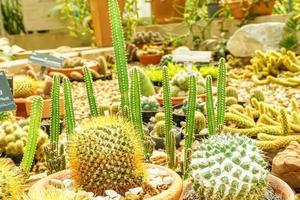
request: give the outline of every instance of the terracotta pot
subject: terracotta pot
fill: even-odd
[[[150,54],[146,55],[141,55],[139,58],[140,63],[143,65],[155,64],[159,64],[161,59],[163,55],[161,54]]]
[[[245,13],[244,9],[248,9],[250,6],[249,0],[236,0],[234,1],[228,2],[229,7],[231,11],[231,12],[235,19],[241,19],[245,17]],[[270,15],[274,6],[275,2],[275,0],[270,0],[269,2],[265,3],[264,0],[260,0],[258,3],[254,3],[253,8],[253,14],[257,16]]]
[[[84,73],[83,70],[84,69],[80,67],[72,68],[57,68],[49,67],[47,71],[48,75],[52,72],[57,72],[61,73],[70,78],[70,74],[73,72],[78,72],[82,74]],[[98,63],[94,62],[89,62],[85,65],[87,66],[91,69],[97,72],[98,72],[99,68],[98,70]]]
[[[187,96],[182,96],[184,97],[172,97],[171,99],[172,105],[177,105],[182,104],[184,100],[188,98]],[[163,98],[161,96],[157,96],[156,98],[159,104],[162,105],[163,105]],[[202,102],[205,102],[206,96],[204,95],[198,95],[197,98],[202,100]]]
[[[22,117],[26,118],[30,116],[31,107],[35,96],[30,96],[32,97],[24,98],[16,98],[14,99],[16,103],[17,107],[16,117]],[[51,99],[44,99],[43,102],[43,107],[42,118],[50,118],[51,112]],[[63,117],[64,115],[64,101],[62,95],[60,98],[60,116]]]
[[[168,168],[162,166],[150,164],[146,164],[147,168],[158,168],[167,171],[169,175],[173,177],[173,182],[169,189],[163,191],[159,194],[150,198],[147,198],[147,200],[177,200],[179,199],[182,192],[182,187],[183,185],[182,180],[178,174]],[[71,170],[65,170],[60,172],[59,172],[46,177],[40,180],[33,185],[29,190],[29,194],[33,194],[40,193],[47,186],[50,179],[56,179],[63,180],[61,179],[71,178],[70,171]]]
[[[155,22],[161,24],[170,23],[179,22],[183,20],[183,15],[185,7],[185,0],[151,0],[151,7],[152,15],[154,16],[155,20]],[[175,8],[176,5],[176,10]]]
[[[280,179],[270,174],[268,178],[268,181],[270,185],[274,190],[277,194],[281,194],[283,198],[283,200],[295,200],[294,194],[293,190],[289,187],[289,185]],[[190,180],[186,181],[185,180],[183,187],[183,191],[181,195],[180,200],[183,200],[186,195],[192,188],[192,184]]]

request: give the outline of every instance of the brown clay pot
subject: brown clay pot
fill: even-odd
[[[83,68],[79,67],[73,68],[57,68],[49,67],[47,71],[48,75],[52,72],[58,72],[65,75],[66,76],[70,78],[71,77],[71,73],[74,72],[79,72],[81,74],[85,73],[83,72]],[[94,62],[89,62],[87,65],[89,68],[97,72],[98,72],[99,68],[98,70],[98,63]]]
[[[251,3],[250,4],[249,0],[235,0],[228,2],[229,7],[234,18],[237,19],[241,19],[245,17],[245,13],[244,9],[248,9],[249,8]],[[254,3],[253,8],[253,14],[257,16],[271,15],[275,2],[275,0],[270,0],[269,2],[265,3],[264,0],[260,0],[258,3]]]
[[[29,117],[33,100],[35,96],[31,96],[27,98],[14,98],[14,100],[17,106],[16,116],[25,118]],[[48,118],[50,118],[51,112],[51,99],[44,99],[43,102],[43,106],[42,117],[43,119]],[[62,95],[60,98],[60,116],[63,117],[64,115],[64,101]]]
[[[184,13],[185,5],[185,0],[151,0],[151,7],[152,15],[154,16],[156,24],[157,23],[162,24],[178,22],[182,21],[183,17],[182,13]],[[176,9],[174,7],[176,4]],[[176,11],[177,8],[178,11]]]
[[[270,174],[268,177],[268,181],[270,185],[274,190],[277,194],[281,194],[283,198],[283,200],[295,200],[294,194],[293,190],[289,187],[289,185],[277,177]],[[183,191],[181,195],[180,200],[183,200],[186,195],[192,188],[192,183],[189,179],[188,181],[185,181],[183,185]]]
[[[149,54],[147,55],[141,55],[139,58],[139,60],[142,65],[159,64],[161,59],[163,55],[161,54]]]
[[[173,180],[173,182],[171,186],[170,186],[168,190],[165,190],[159,194],[150,198],[147,198],[147,200],[177,200],[179,199],[182,192],[182,187],[183,185],[181,177],[175,172],[171,170],[168,168],[162,166],[151,164],[146,164],[147,168],[159,168],[168,171],[168,174],[172,176]],[[63,180],[61,179],[71,178],[70,171],[71,170],[65,170],[60,172],[59,172],[46,177],[40,180],[33,185],[29,190],[29,194],[33,194],[40,193],[47,186],[50,179],[56,179]]]

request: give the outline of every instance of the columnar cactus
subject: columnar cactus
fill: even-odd
[[[126,52],[124,38],[123,30],[121,20],[120,12],[118,4],[118,0],[108,0],[109,16],[111,29],[113,42],[114,52],[117,70],[117,75],[120,93],[121,93],[121,107],[124,114],[124,108],[125,106],[129,107],[129,87],[127,67]],[[130,116],[127,117],[130,118]]]
[[[75,127],[75,118],[73,104],[72,93],[70,80],[68,78],[64,78],[63,81],[64,99],[64,106],[66,118],[66,130],[68,138],[73,132]]]
[[[207,114],[208,126],[209,134],[212,135],[216,133],[216,126],[214,106],[212,91],[212,79],[210,75],[209,74],[206,78],[206,102]]]
[[[172,169],[176,168],[176,164],[175,151],[176,150],[175,143],[175,135],[172,131],[171,133],[172,125],[172,108],[170,92],[169,78],[168,69],[165,65],[163,68],[163,100],[165,115],[165,143],[169,167]]]
[[[139,73],[137,68],[133,68],[130,75],[131,75],[131,79],[130,96],[130,101],[131,119],[132,121],[135,126],[136,129],[139,133],[141,137],[141,139],[144,139],[144,133],[142,121],[141,106],[141,99],[140,82]]]
[[[210,137],[198,146],[196,151],[192,154],[192,161],[191,165],[193,182],[195,189],[200,197],[204,199],[217,200],[223,199],[226,200],[232,199],[239,200],[250,199],[257,200],[261,200],[266,193],[268,184],[267,182],[268,170],[266,169],[267,165],[261,152],[256,145],[255,141],[245,136],[231,135],[215,135]]]
[[[196,77],[193,75],[192,74],[189,78],[189,92],[187,108],[187,120],[185,132],[185,141],[184,160],[184,164],[183,168],[185,177],[187,177],[188,172],[188,168],[190,161],[190,154],[194,137],[195,121],[196,100],[197,89],[196,86]]]
[[[37,140],[41,122],[42,111],[43,101],[42,103],[42,98],[40,96],[36,96],[34,100],[32,106],[30,115],[30,119],[28,135],[28,139],[27,143],[25,147],[25,151],[23,157],[20,167],[27,174],[29,174],[31,168],[35,153],[37,144]]]
[[[99,115],[96,103],[96,99],[94,94],[93,81],[91,73],[88,67],[84,66],[84,79],[86,86],[86,88],[88,99],[90,109],[90,113],[91,117],[98,117]]]
[[[50,121],[51,119],[50,128],[50,140],[51,144],[54,144],[55,142],[56,148],[57,150],[58,146],[58,140],[60,129],[60,77],[54,74],[52,82],[51,101],[51,114]]]

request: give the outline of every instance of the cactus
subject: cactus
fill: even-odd
[[[171,130],[172,126],[172,112],[170,90],[169,78],[168,69],[165,65],[163,68],[163,100],[165,115],[165,143],[167,155],[168,164],[169,168],[174,169],[176,168],[176,164],[175,151],[176,151],[175,142],[172,141],[175,140],[175,134],[172,134]]]
[[[96,195],[103,195],[106,190],[111,189],[123,195],[130,189],[141,185],[145,175],[145,168],[143,162],[143,149],[141,140],[132,123],[129,122],[121,118],[105,117],[101,117],[97,118],[93,118],[89,121],[81,124],[80,129],[73,134],[70,139],[68,145],[68,155],[71,171],[71,176],[75,183],[88,192],[92,192]]]
[[[131,75],[131,79],[130,96],[130,105],[131,115],[131,119],[135,126],[137,132],[139,133],[142,140],[144,139],[144,133],[142,121],[141,106],[141,99],[140,80],[139,73],[137,68],[133,68],[130,75]]]
[[[251,121],[244,117],[244,118],[238,115],[231,113],[226,113],[225,116],[225,121],[227,122],[231,122],[235,124],[237,124],[235,125],[241,128],[250,128],[255,127],[255,123],[252,121]]]
[[[25,178],[22,173],[20,173],[17,167],[6,159],[0,157],[0,199],[7,200],[12,200],[19,199],[24,193]]]
[[[51,99],[52,97],[51,104],[51,114],[50,121],[51,119],[50,128],[50,142],[53,146],[54,142],[56,144],[56,148],[58,148],[58,139],[60,131],[60,99],[59,101],[60,95],[60,77],[56,75],[53,78],[52,86]]]
[[[69,138],[72,133],[73,133],[75,126],[75,118],[73,104],[72,93],[70,80],[68,78],[64,78],[63,80],[64,98],[64,107],[66,115],[66,127],[67,137]]]
[[[23,75],[16,75],[18,76],[14,76],[13,83],[14,87],[13,88],[13,93],[15,98],[26,98],[30,96],[34,95],[37,88],[36,81],[29,76]]]
[[[121,93],[121,107],[124,114],[124,109],[126,105],[128,109],[129,107],[129,88],[127,68],[126,53],[123,30],[121,21],[120,12],[117,0],[109,0],[108,3],[109,13],[109,17],[112,35],[114,52],[116,63],[117,71],[117,75],[120,93]],[[130,118],[129,114],[127,118]],[[127,113],[130,114],[130,112]]]
[[[97,59],[97,61],[99,65],[99,73],[105,75],[107,74],[107,70],[108,68],[106,60],[104,56],[99,56]]]
[[[267,165],[261,152],[256,146],[255,141],[245,136],[232,135],[214,135],[199,145],[192,156],[192,162],[191,166],[192,170],[192,175],[194,187],[200,197],[211,200],[230,199],[240,200],[247,199],[262,200],[267,190],[268,182],[267,183],[268,170],[266,169]]]
[[[84,66],[84,79],[86,86],[86,88],[88,99],[90,109],[90,113],[91,117],[98,117],[99,115],[96,103],[96,99],[94,93],[93,82],[92,78],[91,73],[88,68],[89,67]]]
[[[264,101],[264,95],[262,91],[260,90],[256,90],[252,91],[250,99],[255,98],[258,102],[263,101]]]
[[[230,106],[238,103],[238,100],[234,97],[227,97],[226,100],[226,106]]]
[[[208,127],[209,133],[210,135],[214,135],[216,133],[216,129],[215,122],[216,124],[215,117],[214,104],[213,100],[212,89],[212,79],[210,75],[206,77],[206,105],[207,113]]]
[[[40,96],[36,96],[34,100],[32,106],[30,116],[29,130],[28,135],[28,139],[22,161],[20,167],[27,174],[29,174],[32,164],[36,149],[39,130],[41,122],[42,108],[43,104],[42,99]]]
[[[6,112],[0,112],[0,123],[4,122],[5,121],[9,121],[13,119],[14,117],[12,113],[13,112],[8,111]]]
[[[225,61],[226,62],[224,58],[221,58],[219,61],[218,80],[218,89],[217,96],[218,94],[217,103],[217,126],[222,125],[224,124],[225,116],[225,108],[226,90],[226,65]]]
[[[106,103],[101,103],[103,104],[100,104],[98,108],[100,116],[109,116],[110,114],[110,105]]]
[[[283,108],[281,108],[280,111],[280,119],[283,132],[283,135],[288,135],[289,133],[289,124],[287,114],[285,109]]]
[[[195,129],[194,133],[197,134],[199,134],[201,131],[202,130],[206,128],[206,119],[203,113],[196,111],[195,114]]]
[[[155,120],[153,121],[158,122],[163,120],[164,121],[166,117],[165,114],[166,113],[161,112],[157,112],[159,113],[156,113],[154,118]]]
[[[283,135],[283,132],[281,127],[279,126],[260,126],[262,127],[257,127],[241,129],[238,128],[224,127],[224,132],[233,133],[231,134],[237,133],[248,136],[252,137],[253,136],[257,136],[258,133],[264,133],[274,135]]]
[[[165,122],[163,119],[162,121],[158,121],[154,126],[154,130],[158,137],[164,138],[165,136]]]
[[[267,141],[258,141],[257,140],[256,145],[263,150],[278,150],[286,147],[290,142],[295,141],[300,142],[300,136],[298,135],[290,135],[288,136],[280,136],[276,139]]]
[[[111,107],[110,108],[110,113],[113,115],[117,115],[119,113],[120,109],[120,103],[112,103]]]
[[[136,69],[139,75],[140,83],[139,82],[140,86],[141,94],[143,96],[151,96],[155,95],[155,90],[153,84],[149,78],[145,73],[143,69],[135,67],[135,68],[131,69],[133,70]]]
[[[159,104],[155,98],[145,97],[143,97],[142,100],[142,110],[145,111],[157,111],[159,108]]]
[[[45,151],[47,170],[47,174],[49,175],[63,170],[66,169],[66,161],[64,151],[64,146],[61,144],[58,149],[56,143],[52,143],[47,147],[45,147]]]
[[[238,93],[236,88],[232,87],[227,87],[226,90],[226,96],[229,97],[235,97],[233,98],[238,99]]]
[[[192,74],[189,78],[189,92],[187,108],[187,116],[185,133],[185,137],[184,156],[184,162],[183,173],[185,178],[189,177],[188,176],[189,171],[188,167],[190,163],[190,153],[192,149],[192,144],[194,139],[195,125],[195,120],[196,100],[197,89],[196,84],[196,77]]]

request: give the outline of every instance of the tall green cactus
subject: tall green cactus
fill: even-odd
[[[125,44],[124,40],[123,29],[121,19],[120,12],[118,4],[118,0],[108,0],[109,16],[111,29],[113,42],[114,52],[116,63],[117,71],[117,75],[120,93],[121,93],[121,106],[123,110],[125,106],[129,107],[129,87],[127,67],[126,52]]]
[[[206,103],[207,115],[208,127],[209,133],[210,135],[214,135],[216,133],[215,118],[214,104],[213,100],[212,87],[212,78],[209,74],[206,78]]]
[[[51,104],[51,114],[50,121],[51,119],[50,128],[50,142],[53,146],[55,143],[56,148],[58,148],[58,140],[60,128],[60,77],[56,75],[55,75],[52,80],[52,84],[51,99],[52,99]]]
[[[226,62],[224,58],[221,58],[219,61],[218,80],[218,89],[217,96],[218,94],[217,105],[217,124],[216,124],[219,128],[219,125],[223,125],[224,124],[225,114],[225,108],[226,90],[226,66],[225,62]]]
[[[68,138],[73,133],[75,126],[75,120],[73,104],[72,93],[70,80],[68,78],[64,78],[63,80],[64,98],[64,106],[66,118],[66,130]]]
[[[169,168],[174,169],[176,168],[176,162],[175,153],[176,149],[174,139],[175,141],[175,133],[174,135],[172,131],[171,133],[172,125],[172,112],[171,95],[170,91],[169,78],[168,69],[165,65],[163,68],[163,100],[165,115],[165,145],[168,158],[168,164]]]
[[[141,108],[141,97],[140,84],[140,80],[139,73],[137,68],[133,68],[130,74],[131,76],[130,98],[130,101],[131,119],[134,124],[136,129],[140,134],[141,138],[144,139],[144,133],[142,121]]]
[[[184,159],[184,166],[183,170],[184,177],[187,177],[188,173],[188,167],[190,163],[191,150],[194,137],[194,132],[195,126],[194,128],[196,105],[196,98],[197,92],[196,83],[196,79],[195,75],[191,75],[189,78],[189,87],[188,92],[189,90],[187,109],[187,120],[185,132],[186,134],[185,142]]]
[[[41,123],[43,100],[40,96],[36,96],[34,100],[31,109],[29,127],[28,135],[28,139],[22,161],[20,166],[22,170],[24,170],[25,173],[29,174],[31,168],[35,153],[37,144],[38,135]]]
[[[94,93],[93,81],[91,73],[88,67],[86,66],[84,66],[84,79],[86,86],[86,88],[88,99],[90,109],[90,113],[91,117],[99,117],[99,114],[96,103],[96,99]]]

